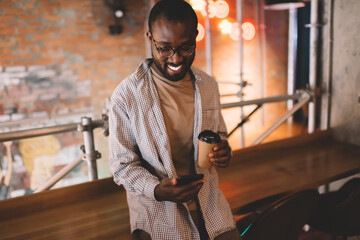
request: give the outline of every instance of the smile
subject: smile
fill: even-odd
[[[168,66],[171,70],[176,71],[180,69],[181,67],[181,65],[177,66],[178,67],[168,65]]]

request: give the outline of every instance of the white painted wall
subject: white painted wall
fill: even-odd
[[[325,25],[322,29],[323,33],[323,55],[321,60],[323,67],[323,87],[326,86],[326,78],[330,75],[330,81],[331,97],[330,126],[334,131],[334,136],[338,140],[360,145],[360,60],[360,0],[333,0],[333,31],[332,54],[332,61],[328,62],[329,52],[327,51],[331,45],[328,38],[330,31],[328,27],[330,22],[327,16],[329,4],[331,0],[324,0],[324,21]],[[327,71],[326,65],[330,62],[331,71]]]

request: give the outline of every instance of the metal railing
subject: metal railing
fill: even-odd
[[[33,192],[39,192],[50,189],[54,185],[76,167],[84,160],[88,163],[88,172],[89,180],[92,181],[98,179],[97,169],[97,165],[96,160],[100,158],[101,154],[97,151],[95,149],[93,130],[97,128],[102,128],[104,136],[108,136],[108,119],[107,115],[102,115],[102,119],[97,120],[93,121],[90,117],[82,117],[80,123],[74,123],[47,127],[24,130],[4,133],[0,133],[0,142],[5,142],[48,135],[56,134],[75,131],[79,131],[83,133],[84,145],[80,146],[84,153],[73,161],[69,163],[53,176],[46,182],[40,187]]]
[[[313,94],[308,90],[298,90],[295,94],[291,95],[286,95],[264,98],[238,102],[222,104],[221,106],[223,110],[229,108],[240,107],[250,105],[257,105],[257,108],[250,113],[247,117],[241,119],[241,122],[229,133],[231,134],[239,127],[249,120],[249,116],[253,114],[257,110],[265,103],[271,103],[292,100],[296,100],[299,102],[289,110],[277,121],[255,140],[251,145],[255,145],[260,143],[275,130],[284,122],[294,114],[298,110],[304,105],[308,103],[312,100]]]
[[[97,166],[96,160],[100,158],[101,154],[97,151],[95,149],[93,130],[97,128],[102,128],[104,136],[108,136],[108,115],[102,115],[102,119],[92,121],[91,117],[82,117],[80,123],[75,123],[55,126],[31,129],[4,133],[0,133],[0,142],[4,142],[49,135],[74,131],[79,131],[83,133],[84,144],[81,147],[84,153],[76,159],[69,163],[53,176],[49,180],[33,192],[40,192],[49,189],[76,167],[84,160],[88,163],[88,172],[89,180],[92,181],[98,179]],[[278,127],[300,108],[311,100],[312,94],[306,90],[302,90],[293,95],[285,95],[265,98],[238,102],[222,104],[220,108],[224,109],[252,105],[258,105],[247,117],[243,118],[236,128],[231,131],[230,135],[239,127],[249,120],[250,115],[251,115],[265,103],[271,103],[292,100],[297,100],[298,102],[277,121],[254,141],[251,145],[259,144]]]

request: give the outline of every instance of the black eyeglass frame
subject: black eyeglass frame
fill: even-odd
[[[180,46],[176,48],[175,49],[169,46],[166,46],[166,48],[170,48],[168,49],[172,51],[172,53],[168,56],[163,56],[161,52],[159,51],[164,47],[160,47],[158,46],[159,42],[155,40],[153,36],[151,34],[150,38],[154,43],[157,51],[161,57],[169,58],[171,57],[177,52],[183,57],[188,57],[194,54],[196,47],[196,43],[193,44],[188,47],[190,47],[192,48],[190,53],[186,55],[183,54],[182,50],[184,50],[182,46]]]

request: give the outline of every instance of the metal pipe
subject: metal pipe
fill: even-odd
[[[8,167],[6,173],[6,174],[2,180],[4,181],[0,184],[0,200],[6,199],[8,198],[8,194],[13,171],[13,159],[11,149],[12,142],[10,140],[9,142],[5,142],[4,144],[6,148],[7,157]],[[1,171],[2,171],[1,167],[0,170]]]
[[[265,85],[266,73],[265,67],[266,63],[265,57],[266,53],[266,41],[265,26],[264,19],[265,21],[264,5],[262,0],[257,0],[257,10],[256,12],[258,28],[259,29],[258,34],[259,32],[257,39],[257,59],[258,69],[257,67],[258,73],[258,90],[259,98],[264,98],[266,94],[266,89]],[[265,111],[263,106],[260,110],[261,114],[261,124],[265,126]]]
[[[82,162],[83,158],[83,156],[81,155],[75,160],[69,163],[54,175],[45,183],[33,192],[36,193],[41,192],[49,189],[65,176]]]
[[[85,154],[88,166],[88,173],[90,181],[92,181],[98,179],[97,168],[96,160],[97,158],[94,144],[94,140],[92,122],[91,118],[86,117],[82,117],[81,120],[81,126],[83,133],[84,140]]]
[[[239,107],[249,105],[259,104],[277,102],[286,101],[291,99],[292,100],[297,100],[301,98],[303,90],[296,94],[290,95],[284,95],[272,97],[251,100],[238,102],[221,104],[221,108],[224,109],[228,108]]]
[[[241,27],[242,23],[243,13],[242,15],[243,9],[243,1],[241,0],[237,0],[236,3],[237,23],[238,21],[240,35],[239,38],[239,57],[240,85],[240,91],[239,95],[240,101],[243,101],[243,89],[244,85],[243,80],[243,48],[242,31]],[[240,143],[241,147],[244,147],[245,143],[244,134],[244,129],[242,125],[240,128]],[[244,119],[244,111],[242,107],[240,107],[240,119]]]
[[[290,95],[294,94],[295,88],[296,63],[297,47],[297,31],[298,33],[297,24],[297,8],[295,7],[290,7],[289,10],[289,18],[288,39],[288,59],[287,80],[287,94]],[[294,104],[292,100],[288,100],[287,103],[287,110],[288,110],[292,109],[293,105]],[[289,123],[293,122],[292,121],[292,118],[288,119]]]
[[[311,99],[311,95],[307,92],[304,92],[303,94],[303,98],[290,110],[285,114],[276,122],[268,129],[254,141],[251,145],[255,145],[260,143],[269,135],[275,130],[285,121],[290,117],[305,104]]]
[[[35,121],[35,123],[39,123],[41,121],[54,121],[63,119],[69,117],[81,116],[88,115],[88,114],[91,115],[95,113],[94,111],[80,111],[82,112],[72,113],[63,114],[53,115],[48,115],[39,117],[27,118],[15,120],[11,120],[11,122],[5,121],[7,122],[0,122],[0,128],[14,126],[14,125],[33,124]]]
[[[324,71],[322,88],[324,91],[321,102],[322,102],[320,130],[327,130],[330,126],[331,101],[332,72],[333,58],[333,0],[328,0],[328,5],[327,20],[326,18],[327,26],[326,31],[327,37],[324,33],[324,39],[327,38],[327,41],[324,42],[324,53],[328,55],[322,58],[327,60],[324,63],[324,67],[325,71]]]
[[[76,131],[78,127],[78,123],[72,123],[70,124],[60,125],[48,127],[23,130],[11,132],[3,133],[0,134],[0,142],[3,142],[16,140],[29,138],[47,135],[55,134],[73,131]],[[92,122],[93,129],[94,128],[101,127],[105,124],[103,120],[97,120]]]
[[[77,126],[76,122],[71,124],[61,125],[49,127],[30,129],[11,132],[3,133],[0,134],[0,142],[10,141],[28,138],[53,134],[61,133],[66,132],[75,131],[77,130]]]
[[[253,111],[240,121],[240,122],[227,136],[228,138],[234,133],[236,129],[240,127],[248,121],[249,121],[251,115],[253,115],[260,107],[261,109],[262,104],[259,104]]]
[[[310,21],[310,50],[309,73],[309,87],[310,91],[315,93],[316,83],[316,79],[317,57],[317,49],[318,39],[317,32],[318,4],[318,0],[311,0]],[[317,98],[313,98],[313,100],[309,103],[308,122],[308,133],[310,133],[314,132],[315,128],[315,116],[316,112],[315,105],[315,99]]]
[[[205,45],[206,61],[207,73],[211,76],[213,75],[212,58],[212,52],[211,33],[211,28],[209,14],[209,0],[206,0],[206,4],[205,9],[206,10],[205,27],[206,34],[205,35]]]

